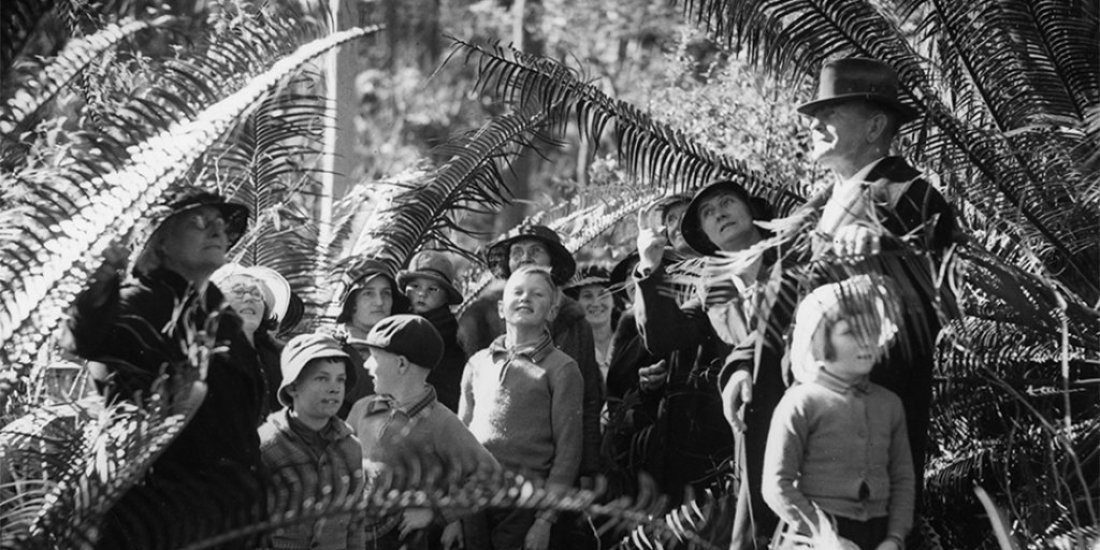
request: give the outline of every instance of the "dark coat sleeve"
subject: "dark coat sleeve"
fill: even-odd
[[[598,364],[595,357],[594,338],[591,327],[583,315],[579,318],[574,318],[570,322],[555,323],[554,338],[557,347],[576,361],[583,381],[582,418],[582,454],[580,476],[590,476],[599,472],[601,434],[600,433],[600,414],[603,404],[603,385]]]
[[[696,348],[705,338],[713,330],[700,302],[694,299],[688,301],[681,306],[672,296],[665,294],[666,273],[663,264],[646,276],[636,278],[637,288],[634,306],[634,313],[639,333],[649,354],[656,357],[663,357],[676,350]]]

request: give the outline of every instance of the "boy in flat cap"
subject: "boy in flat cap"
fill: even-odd
[[[277,392],[278,401],[287,408],[271,414],[259,430],[261,455],[272,476],[278,501],[273,503],[276,510],[290,511],[309,500],[339,503],[358,498],[364,487],[361,449],[349,426],[336,416],[343,402],[351,363],[338,341],[329,335],[313,333],[297,336],[288,343],[281,354],[282,382]],[[278,530],[271,535],[270,547],[274,549],[304,548],[337,550],[363,548],[363,521],[346,514],[295,524]]]
[[[383,319],[372,328],[364,342],[372,350],[365,366],[373,377],[376,394],[359,400],[352,408],[348,418],[360,438],[368,480],[374,479],[386,469],[401,468],[410,459],[442,466],[452,479],[460,483],[475,475],[489,475],[499,470],[498,463],[467,429],[454,413],[438,401],[434,387],[426,381],[443,356],[443,340],[429,321],[417,315],[395,315]],[[379,549],[398,548],[405,536],[430,525],[434,515],[430,510],[410,509],[403,513],[386,517],[368,528],[369,547]],[[427,537],[422,535],[404,542],[410,548],[427,548]]]

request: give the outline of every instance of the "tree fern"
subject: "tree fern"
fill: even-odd
[[[0,312],[0,340],[6,343],[3,350],[9,362],[18,363],[27,361],[61,319],[62,313],[97,263],[98,256],[114,236],[129,229],[139,215],[207,149],[238,120],[305,62],[344,42],[374,33],[376,29],[355,29],[339,32],[305,45],[292,55],[278,61],[268,70],[236,93],[204,110],[199,116],[139,145],[137,151],[124,166],[89,183],[93,189],[106,189],[97,195],[74,218],[57,220],[49,242],[38,241],[28,229],[20,235],[19,242],[35,242],[22,253],[7,253],[0,261],[0,271],[20,280],[0,294],[4,308]],[[16,277],[15,273],[28,275]]]

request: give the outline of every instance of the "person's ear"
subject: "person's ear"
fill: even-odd
[[[405,356],[401,355],[397,356],[398,364],[398,369],[399,373],[404,374],[408,371],[409,366],[409,362]]]
[[[881,140],[889,122],[889,117],[884,113],[880,112],[875,114],[868,120],[866,138],[869,143],[876,143]]]
[[[503,300],[499,300],[497,304],[497,310],[498,316],[502,319],[506,318],[505,317],[504,301]]]

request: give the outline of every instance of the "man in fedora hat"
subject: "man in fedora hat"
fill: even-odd
[[[139,224],[132,242],[138,247],[131,278],[123,282],[120,270],[128,255],[118,246],[104,255],[108,260],[94,275],[89,288],[76,299],[68,327],[72,352],[91,361],[89,369],[108,402],[140,399],[143,403],[153,398],[162,372],[168,376],[166,404],[189,402],[191,395],[176,393],[191,387],[200,373],[205,373],[205,394],[189,422],[161,454],[141,482],[127,492],[107,514],[98,539],[97,548],[156,548],[168,545],[187,545],[187,536],[202,536],[194,527],[229,529],[259,519],[248,515],[262,510],[264,484],[257,431],[267,391],[264,373],[236,315],[224,315],[225,297],[210,281],[211,274],[225,263],[227,251],[241,238],[248,224],[248,209],[211,192],[188,188],[152,208]],[[194,333],[215,326],[208,367],[193,363]],[[195,523],[181,525],[178,509],[191,509]],[[212,496],[201,503],[184,497],[198,494]],[[230,547],[250,547],[249,541],[241,540]]]
[[[919,110],[901,100],[897,72],[885,63],[873,59],[845,58],[824,63],[816,99],[800,105],[797,111],[811,118],[812,158],[832,171],[836,178],[790,218],[796,221],[776,239],[784,243],[807,242],[815,266],[809,287],[838,280],[851,272],[879,272],[895,277],[908,305],[903,332],[893,343],[887,360],[879,361],[871,379],[900,395],[906,410],[908,433],[920,490],[930,398],[933,345],[939,326],[933,302],[932,275],[925,263],[904,259],[913,250],[936,258],[954,241],[955,219],[950,205],[928,181],[902,157],[891,155],[891,145],[900,127],[919,118]],[[758,334],[765,341],[735,348],[720,375],[725,415],[735,430],[752,430],[770,417],[774,404],[760,404],[762,398],[774,399],[774,390],[762,391],[760,376],[788,382],[791,376],[782,356],[785,345],[781,337],[792,321],[791,304],[798,302],[794,300],[776,300],[764,308]],[[750,548],[774,529],[774,518],[763,504],[759,489],[759,465],[748,480],[751,508],[737,511],[731,548]],[[745,449],[750,465],[762,463],[763,449],[759,443],[766,433],[746,434]]]

